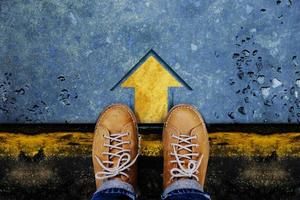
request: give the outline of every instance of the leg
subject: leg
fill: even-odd
[[[130,200],[135,199],[135,194],[122,189],[116,188],[112,188],[110,189],[105,190],[101,191],[98,191],[93,195],[92,200]]]
[[[165,124],[163,133],[164,171],[164,188],[165,190],[162,196],[162,199],[176,200],[177,199],[210,199],[209,195],[203,191],[209,155],[209,147],[208,136],[205,124],[200,114],[195,108],[189,105],[177,105],[170,111]]]
[[[204,192],[202,187],[198,182],[194,180],[186,179],[187,180],[182,179],[182,180],[175,181],[174,183],[167,188],[166,189],[163,194],[162,197],[163,200],[195,200],[193,199],[202,200],[210,200],[210,198],[209,194]]]
[[[138,147],[137,124],[134,114],[126,105],[116,104],[105,109],[100,116],[96,125],[93,143],[93,150],[92,154],[97,190],[94,194],[92,200],[105,200],[107,199],[112,200],[129,200],[136,199],[135,188],[136,187],[137,175],[136,161],[138,156]]]

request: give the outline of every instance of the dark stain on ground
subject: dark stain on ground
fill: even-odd
[[[74,137],[73,136],[72,134],[66,134],[68,135],[61,136],[60,139],[63,140],[70,140]]]
[[[287,123],[300,123],[300,105],[298,97],[299,91],[299,87],[294,85],[299,85],[300,82],[297,81],[298,75],[297,67],[298,65],[297,56],[292,56],[289,65],[296,75],[294,79],[290,77],[293,83],[291,84],[285,84],[284,75],[285,72],[279,64],[275,60],[271,61],[272,57],[266,53],[256,42],[256,35],[247,28],[241,27],[235,37],[235,44],[236,49],[232,54],[232,61],[235,66],[236,70],[235,72],[236,76],[230,77],[228,81],[230,86],[237,96],[235,98],[245,100],[239,102],[234,110],[228,110],[227,115],[233,122],[238,121],[241,119],[247,119],[251,114],[253,118],[260,119],[264,123],[270,123],[270,119],[278,119],[283,118],[282,110],[289,115],[284,117]],[[259,110],[255,105],[263,100],[264,109]],[[267,12],[267,9],[263,8],[262,7],[261,12]],[[288,5],[291,6],[293,2],[289,1]],[[278,19],[282,20],[283,16],[282,14]]]
[[[19,109],[18,104],[20,98],[22,102],[22,97],[27,95],[27,91],[32,90],[32,85],[28,84],[16,84],[15,81],[17,78],[16,74],[9,72],[5,72],[3,77],[0,78],[0,94],[2,95],[0,103],[0,111],[4,114],[3,117],[8,121],[14,121],[17,123],[21,122],[24,123],[41,123],[45,117],[50,112],[51,108],[51,104],[47,103],[45,100],[38,98],[31,102],[28,102],[25,106],[21,108],[22,110],[21,114],[15,115]],[[62,89],[59,92],[58,97],[58,101],[60,102],[65,106],[70,106],[72,101],[76,100],[78,97],[78,93],[72,89],[68,89],[64,88],[64,85],[61,85]],[[62,83],[68,81],[65,76],[61,75],[56,78]]]
[[[91,157],[67,157],[65,158],[55,158],[35,160],[33,159],[21,159],[17,160],[9,158],[1,158],[0,173],[0,199],[10,200],[17,199],[21,200],[29,199],[33,200],[37,199],[74,200],[81,200],[90,199],[95,189],[94,175],[91,161]],[[269,159],[251,158],[230,158],[212,157],[209,162],[208,173],[205,188],[212,195],[212,199],[232,200],[239,199],[247,200],[250,199],[288,199],[295,200],[300,198],[300,186],[299,173],[300,163],[299,159],[293,158],[288,158],[279,160],[275,157]],[[139,172],[139,187],[140,199],[145,200],[159,199],[162,192],[162,158],[140,157],[138,162]]]
[[[73,142],[69,142],[68,145],[76,146],[81,144],[74,142]]]

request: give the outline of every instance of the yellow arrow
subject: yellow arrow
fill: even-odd
[[[121,80],[121,87],[126,88],[134,88],[135,92],[134,104],[135,110],[136,115],[140,123],[163,123],[168,112],[168,88],[173,87],[181,87],[184,85],[191,89],[164,61],[152,50],[145,55],[144,57],[131,71],[128,77],[124,77],[127,79]]]

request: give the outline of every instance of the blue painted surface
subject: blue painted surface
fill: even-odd
[[[94,123],[100,111],[106,106],[114,102],[132,103],[132,91],[119,89],[109,91],[152,47],[193,89],[192,91],[183,88],[174,90],[174,103],[191,103],[198,107],[208,123],[296,123],[300,121],[300,2],[292,0],[261,0],[253,1],[249,0],[219,1],[204,0],[160,1],[127,0],[121,1],[39,0],[1,0],[0,5],[0,123]]]

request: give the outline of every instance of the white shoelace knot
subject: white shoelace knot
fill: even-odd
[[[95,157],[99,165],[102,167],[103,171],[100,171],[95,174],[95,178],[100,180],[112,178],[116,176],[121,175],[126,176],[128,179],[129,175],[124,171],[128,171],[132,165],[136,162],[138,155],[131,161],[130,149],[124,149],[122,146],[126,144],[130,144],[130,141],[126,141],[121,138],[130,134],[128,132],[120,133],[119,133],[111,134],[108,136],[104,136],[104,138],[109,140],[109,144],[105,144],[103,145],[109,149],[107,152],[102,152],[102,155],[107,155],[109,159],[104,161],[103,161],[99,158],[96,155]],[[115,168],[110,166],[114,164],[115,163],[111,160],[116,157],[118,158]],[[114,153],[110,152],[115,149],[119,150]]]

